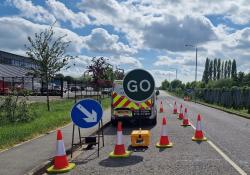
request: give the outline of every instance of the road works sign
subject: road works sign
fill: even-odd
[[[73,123],[82,128],[89,128],[94,126],[99,122],[102,117],[103,113],[103,110],[99,102],[96,101],[91,99],[85,99],[80,101],[74,105],[71,111],[71,116]]]
[[[126,74],[126,75],[123,80],[123,88],[125,93],[127,97],[133,101],[138,102],[146,101],[148,99],[153,95],[155,87],[155,83],[154,79],[150,73],[142,69],[135,69]]]

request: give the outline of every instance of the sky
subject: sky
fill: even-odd
[[[71,41],[71,45],[67,50],[68,53],[77,57],[75,60],[70,62],[71,67],[66,70],[61,70],[63,74],[76,77],[81,76],[90,62],[92,57],[105,56],[111,64],[127,71],[137,68],[147,69],[154,77],[158,87],[163,79],[171,80],[175,79],[175,73],[177,68],[178,78],[183,82],[194,81],[195,76],[195,46],[198,50],[198,80],[201,80],[204,69],[205,60],[207,57],[211,59],[220,58],[223,60],[232,59],[236,59],[238,71],[250,72],[250,1],[246,0],[208,0],[159,0],[155,1],[149,0],[32,0],[0,0],[0,50],[6,51],[18,54],[25,55],[26,53],[24,45],[28,43],[26,38],[47,28],[56,21],[54,29],[58,37],[66,34],[65,41]],[[184,47],[188,44],[194,47]]]

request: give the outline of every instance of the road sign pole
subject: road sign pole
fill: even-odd
[[[73,157],[73,151],[75,146],[81,146],[84,144],[88,144],[88,147],[97,144],[98,148],[98,156],[99,158],[100,142],[100,137],[102,137],[103,141],[102,145],[104,146],[103,122],[102,119],[103,112],[101,104],[101,100],[99,96],[97,96],[97,100],[89,99],[87,99],[81,100],[74,105],[71,111],[71,116],[73,123],[72,139],[71,152],[71,157]],[[80,128],[89,128],[97,125],[98,123],[98,128],[94,138],[94,142],[91,137],[82,137],[81,135]],[[74,141],[75,135],[75,125],[77,125],[78,126],[79,142],[75,144],[75,139]],[[84,142],[82,142],[82,139],[84,139]],[[95,140],[97,139],[98,141]]]

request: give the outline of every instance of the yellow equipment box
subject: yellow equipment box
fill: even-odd
[[[133,130],[131,134],[131,146],[134,147],[148,147],[150,143],[150,131],[148,130],[143,130],[139,129],[141,130]]]

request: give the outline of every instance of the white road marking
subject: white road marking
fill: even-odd
[[[219,148],[211,141],[209,140],[206,142],[208,142],[210,146],[216,150],[224,159],[225,160],[241,175],[247,175],[247,173],[242,169],[234,162]],[[195,126],[190,122],[191,125],[194,130],[196,130]]]

